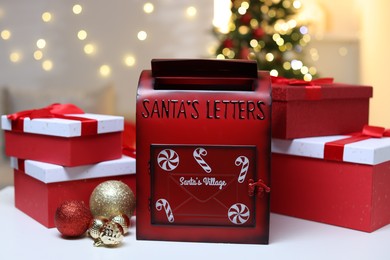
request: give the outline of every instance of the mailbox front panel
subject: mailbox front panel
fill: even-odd
[[[157,145],[152,145],[151,150],[151,218],[152,224],[165,225],[202,225],[251,227],[255,225],[254,197],[248,195],[248,179],[255,179],[255,155],[256,151],[254,146],[203,146],[193,145],[189,146]]]

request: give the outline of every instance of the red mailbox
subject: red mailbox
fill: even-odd
[[[152,70],[146,70],[141,73],[138,87],[136,125],[137,129],[137,156],[136,160],[137,184],[137,239],[156,240],[243,243],[268,244],[269,225],[270,135],[271,90],[269,74],[265,72],[258,72],[256,63],[251,61],[223,60],[152,60]]]

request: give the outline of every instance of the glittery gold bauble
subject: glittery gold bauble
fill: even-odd
[[[135,209],[135,197],[132,191],[124,182],[111,180],[110,181],[106,181],[100,184],[95,188],[90,197],[90,208],[91,212],[94,217],[103,217],[109,219],[113,217],[118,215],[125,214],[130,218],[133,214]]]
[[[121,215],[116,216],[111,219],[111,221],[120,224],[122,226],[124,234],[128,233],[128,232],[130,225],[130,219],[125,214],[121,214]]]
[[[101,228],[105,225],[104,224],[108,222],[108,219],[100,217],[96,218],[94,218],[90,223],[88,230],[89,235],[94,239],[100,238],[99,237]]]

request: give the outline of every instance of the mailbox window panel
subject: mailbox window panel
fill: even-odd
[[[176,145],[151,145],[151,196],[150,203],[152,224],[165,225],[202,225],[225,226],[254,226],[255,218],[254,198],[248,195],[248,179],[256,179],[256,146],[250,146]]]

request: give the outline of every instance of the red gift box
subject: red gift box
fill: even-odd
[[[59,104],[55,104],[48,107],[40,109],[19,112],[8,116],[2,116],[2,129],[5,130],[5,150],[7,155],[23,159],[28,159],[51,163],[66,166],[75,166],[96,163],[102,161],[117,159],[121,157],[122,153],[122,134],[124,122],[123,117],[82,113],[84,112],[72,105],[67,104],[63,105]]]
[[[372,87],[368,86],[362,86],[333,83],[333,80],[329,78],[320,79],[309,82],[297,80],[273,77],[272,90],[272,138],[289,139],[307,137],[346,134],[360,130],[362,126],[368,123],[369,111],[369,100],[372,96]]]
[[[269,195],[270,137],[270,81],[268,73],[258,73],[256,63],[247,61],[187,60],[152,60],[152,71],[143,71],[140,77],[138,91],[136,124],[137,134],[137,239],[157,240],[245,243],[268,243],[269,225]]]
[[[19,160],[15,158],[11,158],[11,163],[14,170],[15,200],[15,206],[22,211],[43,225],[49,228],[55,227],[54,218],[57,207],[63,202],[67,200],[77,200],[84,201],[85,205],[89,206],[90,195],[97,185],[108,180],[118,180],[127,184],[135,194],[135,159],[124,155],[121,159],[106,161],[95,164],[73,167],[65,167],[57,165],[29,160]]]
[[[370,232],[390,223],[390,137],[368,139],[344,136],[319,137],[303,138],[291,140],[273,139],[272,144],[272,196],[271,211],[282,214],[335,225],[363,231]]]

